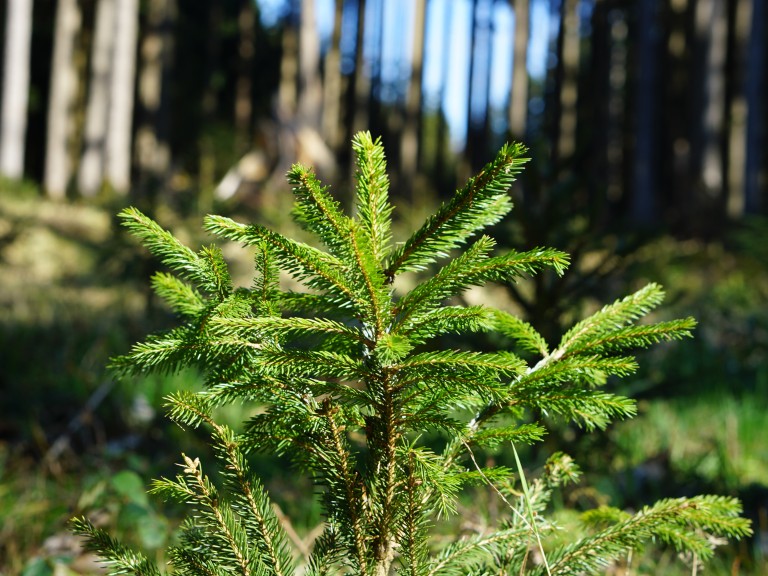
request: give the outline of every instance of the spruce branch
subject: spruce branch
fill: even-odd
[[[215,247],[203,248],[198,255],[179,241],[169,232],[135,208],[129,207],[118,213],[124,225],[137,237],[152,254],[160,258],[163,264],[179,272],[209,294],[224,298],[231,290],[231,282],[226,265],[219,249]]]
[[[478,175],[470,179],[464,187],[458,191],[450,201],[444,204],[400,247],[395,250],[391,256],[385,274],[389,279],[401,272],[420,270],[437,259],[446,257],[449,251],[459,246],[477,231],[496,223],[512,209],[512,204],[508,196],[508,189],[528,159],[522,156],[527,150],[520,144],[506,144],[499,152],[494,160],[485,166]]]
[[[312,170],[296,163],[289,171],[287,176],[296,200],[293,211],[295,219],[308,230],[315,233],[326,245],[335,256],[341,260],[348,260],[351,253],[350,234],[352,223],[350,219],[341,212],[340,205],[328,192],[328,188],[321,185]]]
[[[97,553],[110,568],[109,575],[132,574],[136,576],[160,576],[161,573],[157,567],[143,555],[127,548],[112,538],[103,530],[95,527],[91,522],[84,518],[76,518],[71,521],[73,532],[77,535],[85,537],[85,549]]]
[[[156,293],[170,306],[173,311],[186,318],[190,319],[198,317],[203,311],[205,307],[205,302],[203,298],[195,288],[184,282],[172,274],[161,272],[157,272],[151,279],[151,284]]]
[[[492,324],[492,328],[517,342],[522,349],[531,352],[538,354],[543,357],[548,357],[548,346],[544,338],[528,323],[516,316],[504,311],[498,310],[492,310],[491,315],[493,320]]]
[[[358,219],[371,247],[371,252],[374,260],[381,264],[388,255],[390,250],[391,232],[391,216],[393,208],[388,199],[389,182],[386,172],[386,162],[384,150],[379,137],[374,141],[369,132],[362,132],[355,135],[352,145],[357,168],[356,175],[356,192]]]
[[[363,306],[360,299],[346,277],[347,269],[336,257],[303,243],[291,240],[280,234],[269,230],[263,226],[239,224],[228,218],[217,216],[207,216],[205,222],[205,229],[213,234],[248,245],[266,245],[275,255],[279,264],[299,281],[305,282],[308,287],[327,291],[338,299],[354,303],[358,309]]]
[[[713,552],[713,541],[707,535],[734,537],[739,538],[751,533],[748,520],[739,517],[742,508],[736,499],[717,496],[696,496],[698,497],[662,500],[651,506],[644,507],[640,512],[627,518],[624,514],[611,514],[618,522],[551,555],[553,575],[578,573],[595,574],[609,566],[629,549],[636,549],[645,541],[655,537],[681,551],[691,552],[703,560],[710,558]],[[594,524],[594,513],[587,519]],[[611,521],[610,516],[604,516],[603,520]]]
[[[623,328],[628,324],[642,317],[661,304],[664,298],[664,292],[658,284],[650,283],[643,288],[628,296],[609,305],[604,306],[601,310],[584,320],[579,322],[564,334],[557,349],[552,355],[557,359],[580,345],[604,334],[616,331]],[[684,325],[683,330],[690,329]]]

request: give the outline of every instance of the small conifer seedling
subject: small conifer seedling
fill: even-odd
[[[234,287],[220,250],[213,245],[194,252],[135,208],[120,213],[125,224],[173,273],[157,272],[152,285],[184,321],[170,331],[148,337],[115,363],[124,374],[198,367],[207,379],[202,393],[178,392],[168,398],[171,418],[183,426],[206,426],[222,470],[220,486],[207,477],[199,460],[185,455],[179,476],[154,481],[150,491],[190,507],[177,544],[168,550],[171,567],[158,567],[80,517],[73,525],[116,574],[156,575],[167,569],[182,575],[401,575],[416,576],[599,574],[647,541],[663,542],[704,562],[723,538],[740,538],[750,532],[737,500],[716,495],[664,500],[633,513],[602,507],[583,514],[584,530],[568,540],[546,510],[554,488],[579,476],[574,462],[562,453],[551,455],[541,475],[526,480],[515,446],[540,441],[546,429],[530,415],[554,415],[592,430],[635,413],[634,401],[606,391],[606,378],[627,376],[635,370],[634,349],[688,336],[694,325],[692,318],[647,324],[637,322],[663,300],[662,288],[652,284],[607,306],[569,329],[553,349],[529,323],[491,305],[459,306],[453,295],[490,282],[509,282],[547,268],[563,274],[568,255],[550,248],[500,252],[483,230],[501,220],[512,208],[508,189],[525,162],[522,145],[505,145],[496,157],[402,243],[393,243],[384,150],[365,132],[352,141],[356,164],[356,213],[349,217],[309,169],[296,164],[287,174],[295,196],[295,219],[321,242],[322,248],[299,242],[259,225],[245,225],[223,217],[207,216],[204,228],[214,235],[255,249],[255,274],[251,288]],[[324,530],[306,558],[294,552],[262,483],[249,468],[248,454],[256,452],[285,456],[311,478],[323,500]],[[496,528],[445,540],[445,525],[454,527],[460,493],[473,484],[489,484],[507,512]],[[439,348],[440,336],[494,331],[509,338],[511,350],[490,352]],[[212,415],[215,407],[242,401],[261,407],[239,432],[217,422]],[[474,451],[508,444],[517,461],[516,469],[480,465]],[[401,293],[397,277],[406,272],[421,274],[421,282]],[[283,270],[306,288],[295,292],[282,289],[277,278]],[[424,442],[426,431],[442,433],[444,443]]]

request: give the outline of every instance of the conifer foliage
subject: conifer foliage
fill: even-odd
[[[634,403],[601,387],[610,376],[623,377],[636,370],[632,349],[690,335],[693,319],[647,324],[637,322],[663,300],[663,290],[653,284],[598,311],[569,330],[554,350],[527,322],[492,306],[458,306],[452,298],[471,286],[513,281],[548,268],[562,275],[568,264],[567,254],[547,248],[497,253],[493,239],[481,233],[512,210],[508,188],[526,161],[522,145],[505,145],[494,159],[402,243],[393,243],[384,150],[365,132],[352,141],[356,160],[356,214],[350,218],[308,167],[294,166],[288,175],[295,197],[295,219],[322,243],[323,249],[293,240],[263,226],[241,224],[225,217],[207,216],[204,228],[217,236],[255,249],[255,274],[251,288],[234,288],[220,250],[213,245],[194,252],[136,209],[126,209],[120,216],[132,233],[173,272],[155,274],[152,286],[184,321],[175,329],[148,338],[114,363],[120,372],[172,371],[195,365],[207,376],[207,387],[200,393],[179,392],[169,397],[170,417],[181,425],[208,428],[223,471],[220,487],[207,477],[199,460],[183,455],[182,474],[154,481],[150,491],[191,507],[178,544],[168,551],[174,575],[364,575],[455,576],[470,574],[596,574],[648,540],[661,541],[706,561],[722,537],[741,537],[750,531],[736,500],[711,496],[662,501],[632,515],[605,507],[584,514],[585,535],[565,545],[548,545],[548,537],[559,529],[545,513],[553,489],[578,477],[576,465],[565,454],[552,455],[540,476],[526,480],[522,468],[480,467],[474,452],[503,444],[519,445],[539,441],[546,431],[531,415],[557,415],[591,429],[634,414]],[[283,455],[313,478],[323,499],[325,528],[307,559],[293,553],[263,485],[249,468],[247,456],[252,451]],[[430,534],[456,511],[459,494],[466,486],[489,482],[509,513],[496,529],[437,545]],[[80,517],[73,525],[116,574],[158,575],[162,570]],[[440,348],[438,336],[492,331],[508,336],[509,350],[490,352]],[[263,407],[238,432],[218,423],[211,416],[216,406],[243,401]],[[397,279],[405,272],[423,274],[423,279],[410,291],[400,292]],[[307,290],[283,291],[277,279],[284,270]],[[421,441],[425,431],[439,431],[446,440],[440,449]]]

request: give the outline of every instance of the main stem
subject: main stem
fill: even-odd
[[[392,530],[396,482],[396,450],[398,435],[394,406],[393,392],[389,375],[384,378],[384,394],[381,417],[383,422],[385,447],[383,458],[385,482],[380,523],[380,530],[375,552],[375,576],[387,576],[395,556],[395,544]]]

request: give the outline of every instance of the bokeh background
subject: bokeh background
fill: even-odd
[[[181,432],[163,417],[162,398],[168,391],[201,385],[196,373],[115,382],[106,367],[110,357],[127,351],[132,342],[175,321],[148,291],[148,278],[158,265],[117,227],[114,215],[122,206],[137,205],[194,247],[209,240],[200,231],[201,215],[212,211],[294,232],[288,216],[291,195],[283,174],[296,161],[312,165],[345,204],[350,200],[350,138],[364,128],[381,137],[387,149],[393,197],[405,231],[486,163],[505,140],[522,140],[530,149],[531,162],[512,192],[517,209],[494,233],[501,247],[523,249],[547,244],[573,254],[572,270],[562,279],[548,276],[468,294],[467,301],[492,303],[516,311],[553,341],[576,319],[651,280],[664,284],[669,298],[659,317],[695,316],[700,322],[695,339],[641,354],[642,372],[616,388],[638,399],[639,417],[593,435],[552,420],[546,445],[525,453],[531,472],[556,448],[573,454],[586,472],[587,482],[561,497],[561,514],[604,503],[635,509],[660,497],[712,492],[738,495],[754,525],[756,537],[722,552],[711,574],[768,574],[768,125],[768,2],[750,0],[5,0],[0,9],[2,44],[0,106],[0,575],[88,574],[97,568],[66,530],[66,519],[81,513],[156,555],[171,538],[178,513],[147,497],[144,488],[150,477],[173,473],[179,451],[204,454],[204,433]],[[278,462],[265,459],[260,468],[295,529],[296,546],[308,546],[320,514],[302,481]],[[691,574],[691,567],[667,551],[639,561],[637,574]],[[249,257],[233,246],[224,246],[237,276],[249,283]],[[487,507],[467,509],[466,517],[498,514],[490,494]],[[235,423],[248,413],[246,406],[221,416]],[[493,347],[493,340],[454,345]]]

